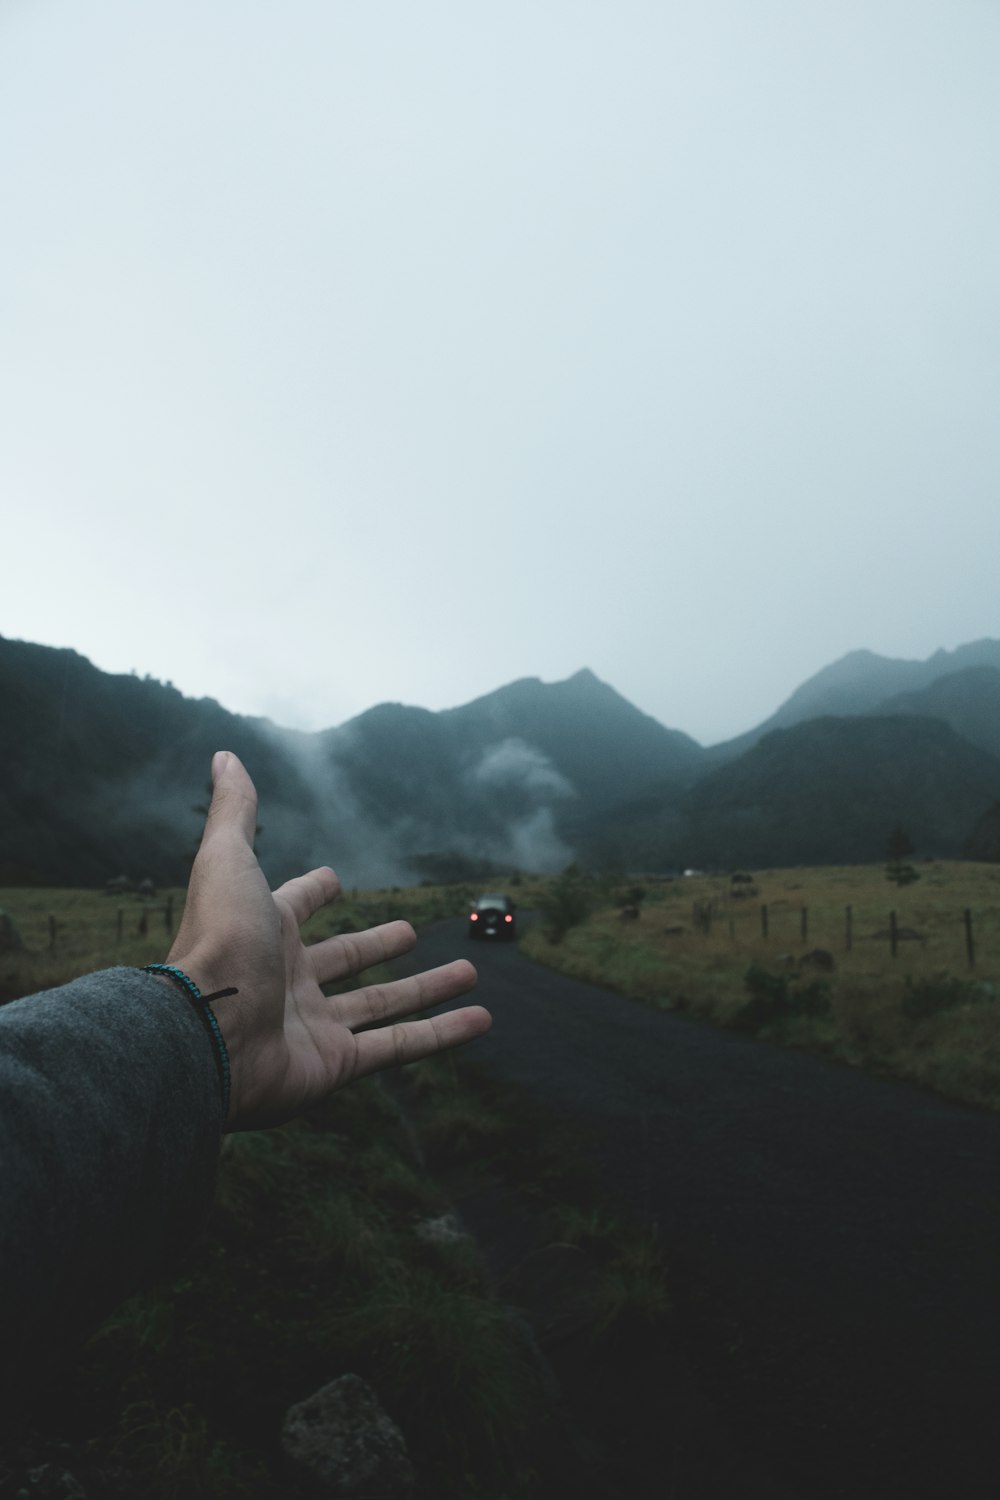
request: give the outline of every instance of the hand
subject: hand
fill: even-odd
[[[490,1014],[477,1005],[418,1020],[400,1019],[468,992],[476,984],[476,970],[464,960],[384,985],[372,985],[328,999],[319,988],[409,951],[417,941],[412,927],[402,920],[305,946],[298,930],[309,918],[339,895],[340,885],[332,869],[320,868],[291,880],[271,894],[252,848],[257,812],[256,789],[239,759],[230,752],[217,752],[212,765],[213,795],[202,840],[193,868],[183,918],[167,960],[188,974],[205,995],[235,985],[239,993],[212,1003],[229,1053],[232,1077],[227,1130],[253,1129],[282,1122],[355,1078],[461,1044],[489,1030]]]

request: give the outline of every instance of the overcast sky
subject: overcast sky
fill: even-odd
[[[451,707],[524,675],[558,680],[587,665],[645,711],[709,744],[755,725],[817,669],[857,646],[911,658],[1000,631],[1000,7],[992,0],[508,0],[91,0],[0,0],[0,634],[76,648],[106,670],[147,672],[231,707],[306,729],[333,725],[382,700]]]

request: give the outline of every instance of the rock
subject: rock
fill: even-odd
[[[281,1437],[283,1451],[299,1475],[310,1480],[317,1493],[338,1500],[407,1500],[414,1492],[415,1477],[402,1433],[381,1407],[373,1390],[355,1374],[344,1374],[286,1412]]]
[[[463,1227],[457,1215],[453,1212],[447,1212],[439,1216],[419,1221],[414,1228],[415,1235],[425,1242],[440,1245],[451,1245],[463,1243],[474,1243],[473,1238]]]

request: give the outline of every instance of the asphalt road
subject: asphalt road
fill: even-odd
[[[423,931],[417,952],[420,967],[468,955],[481,972],[477,997],[494,1013],[493,1031],[469,1051],[487,1070],[530,1090],[562,1117],[579,1121],[609,1190],[661,1234],[672,1267],[679,1327],[700,1380],[759,1472],[774,1473],[800,1500],[998,1500],[1000,1490],[1000,1119],[922,1093],[664,1014],[528,963],[514,946],[471,943],[458,919]]]

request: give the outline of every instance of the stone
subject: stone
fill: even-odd
[[[464,1229],[457,1215],[453,1212],[447,1212],[437,1217],[421,1220],[414,1227],[415,1236],[427,1243],[451,1245],[463,1243],[474,1243],[472,1236]]]
[[[356,1374],[344,1374],[287,1411],[281,1434],[282,1449],[299,1476],[308,1479],[317,1493],[334,1500],[408,1500],[414,1493],[415,1476],[402,1433],[382,1408],[373,1390]]]

